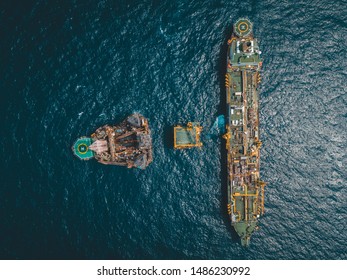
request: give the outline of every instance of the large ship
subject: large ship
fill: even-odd
[[[124,121],[119,124],[113,125],[105,125],[99,128],[89,137],[81,137],[73,145],[72,150],[77,157],[83,160],[87,160],[94,158],[102,164],[124,166],[130,168],[135,167],[141,169],[145,169],[152,161],[152,145],[151,132],[148,124],[148,120],[138,113],[136,113],[127,117]]]
[[[240,237],[242,245],[247,246],[249,245],[251,235],[258,227],[258,219],[264,212],[264,189],[265,183],[260,180],[260,150],[261,144],[259,130],[259,95],[258,90],[261,79],[260,72],[262,65],[261,52],[258,45],[257,40],[253,37],[252,24],[250,20],[245,17],[236,21],[233,27],[233,33],[228,43],[226,82],[226,94],[227,110],[226,133],[224,137],[226,141],[228,173],[228,214],[230,215],[231,223],[236,232]]]

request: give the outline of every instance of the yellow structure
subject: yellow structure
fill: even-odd
[[[188,122],[186,127],[184,127],[180,125],[175,126],[174,129],[174,148],[177,149],[183,149],[195,147],[202,147],[203,144],[200,140],[200,134],[203,128],[201,127],[199,123],[195,122]]]

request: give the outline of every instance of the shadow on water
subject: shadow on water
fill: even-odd
[[[231,221],[229,216],[227,213],[227,205],[228,201],[227,196],[228,196],[227,189],[227,155],[225,147],[226,144],[223,138],[221,142],[221,171],[220,175],[221,177],[221,193],[222,197],[221,202],[221,210],[223,219],[226,225],[228,230],[231,234],[232,240],[239,243],[239,237],[231,225]],[[227,51],[228,47],[227,42],[230,37],[232,33],[232,28],[230,24],[224,31],[224,36],[225,40],[220,48],[220,55],[218,61],[218,77],[220,89],[220,102],[218,106],[218,115],[226,115],[226,94],[225,85],[226,63]]]
[[[174,147],[174,137],[173,126],[166,125],[164,128],[164,143],[165,147],[170,148],[168,149],[173,149]]]

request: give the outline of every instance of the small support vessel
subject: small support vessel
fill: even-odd
[[[106,125],[99,128],[89,137],[83,137],[78,139],[73,145],[72,150],[77,157],[83,160],[87,160],[94,158],[102,164],[124,166],[130,168],[135,167],[141,169],[145,169],[152,161],[152,145],[151,132],[146,118],[136,112],[135,114],[128,116],[122,123],[115,125]]]
[[[260,73],[262,65],[261,52],[259,49],[257,41],[253,36],[252,29],[252,24],[248,18],[241,18],[234,24],[232,36],[228,43],[226,82],[225,80],[226,90],[227,113],[226,132],[224,136],[226,141],[228,176],[228,214],[230,215],[231,223],[238,235],[240,236],[242,245],[247,246],[249,245],[251,235],[257,228],[258,219],[264,212],[264,189],[265,183],[260,180],[260,148],[262,144],[260,140],[259,125],[259,84],[261,80]]]

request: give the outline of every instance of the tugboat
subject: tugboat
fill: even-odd
[[[140,114],[136,113],[129,116],[122,122],[116,125],[105,125],[99,128],[89,137],[83,137],[78,139],[74,144],[72,148],[75,155],[82,160],[87,160],[94,158],[102,164],[124,166],[130,168],[135,167],[141,169],[145,169],[152,161],[152,146],[151,131],[148,124],[148,120]]]
[[[227,207],[232,226],[240,237],[242,246],[248,246],[250,242],[250,238],[253,232],[257,229],[258,219],[264,212],[264,188],[266,184],[260,180],[260,148],[262,144],[260,140],[259,125],[259,84],[261,80],[260,73],[262,65],[261,53],[257,41],[253,36],[253,26],[250,20],[246,18],[242,18],[237,20],[233,27],[233,33],[228,43],[226,82],[225,80],[226,90],[227,111],[226,134],[223,136],[226,141],[228,177],[228,203]]]

